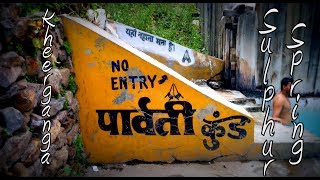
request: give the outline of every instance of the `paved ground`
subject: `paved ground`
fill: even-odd
[[[94,176],[95,177],[218,177],[222,176],[231,177],[235,176],[238,177],[242,176],[249,177],[263,176],[263,169],[264,161],[249,161],[247,162],[218,162],[210,163],[206,162],[200,163],[190,163],[168,164],[146,164],[128,165],[124,164],[112,165],[110,164],[98,167],[98,171],[96,173],[90,166],[86,171],[85,176],[88,177]],[[303,159],[299,165],[295,166],[291,166],[287,160],[277,161],[272,162],[267,170],[267,176],[272,177],[279,176],[284,177],[288,176],[292,177],[296,176],[301,177],[309,177],[311,176],[320,177],[320,159]]]

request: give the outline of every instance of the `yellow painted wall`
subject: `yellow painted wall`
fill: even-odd
[[[170,68],[177,72],[189,80],[204,79],[209,79],[213,77],[214,80],[221,80],[221,75],[218,74],[223,74],[224,65],[224,61],[220,59],[216,58],[193,51],[195,58],[195,64],[190,66],[184,66],[180,65],[177,61],[168,60],[168,59],[153,53],[145,52],[145,53],[149,55],[153,58],[164,64]],[[210,63],[212,65],[207,65]]]
[[[233,108],[229,108],[225,104],[207,96],[183,82],[181,76],[174,76],[170,69],[163,70],[154,65],[158,62],[153,59],[146,61],[133,50],[129,51],[125,48],[126,44],[122,42],[118,42],[121,46],[107,38],[89,29],[92,25],[86,25],[87,21],[82,25],[76,22],[82,20],[63,17],[65,34],[72,47],[72,56],[75,74],[75,80],[79,87],[76,96],[79,102],[80,108],[79,115],[81,132],[86,152],[90,154],[90,162],[123,162],[135,159],[147,161],[171,161],[175,159],[188,161],[195,160],[210,160],[218,156],[232,154],[245,154],[249,144],[253,143],[253,133],[254,122],[250,115],[241,113]],[[117,113],[117,127],[112,130],[114,134],[118,128],[118,135],[110,135],[112,128],[107,128],[110,121],[108,112],[100,118],[104,118],[99,127],[97,110],[122,111],[123,115],[130,112],[128,126],[126,133],[131,135],[123,135],[123,125],[121,113]],[[147,88],[143,84],[135,83],[134,89],[131,82],[127,84],[127,88],[112,90],[112,77],[116,83],[114,88],[119,88],[119,77],[140,76],[155,78],[152,87],[149,78],[146,82]],[[212,147],[210,136],[201,130],[209,131],[209,125],[202,120],[217,121],[224,118],[230,119],[217,124],[216,133],[211,132],[211,136],[215,135],[215,141],[219,143],[219,147],[211,150],[205,147],[205,143]],[[153,114],[151,124],[154,128],[154,133],[151,131],[138,133],[134,130],[139,126],[138,122],[149,116],[142,117],[144,113],[141,110],[148,114]],[[161,134],[156,127],[162,127],[158,123],[162,121],[175,121],[174,117],[170,119],[168,113],[173,115],[178,112],[178,131],[174,131],[175,135],[170,134],[170,126],[168,122],[164,124],[164,131],[169,131],[168,134]],[[234,139],[228,136],[239,136],[239,132],[230,129],[241,122],[239,117],[235,119],[231,116],[239,116],[250,121],[236,127],[247,133],[240,139]],[[166,96],[174,83],[183,98],[169,100]],[[128,64],[120,71],[112,71],[112,61],[118,61],[127,60]],[[185,118],[192,122],[194,132],[190,131],[189,135],[185,134]],[[168,79],[162,83],[158,82],[166,75]],[[172,106],[173,110],[168,111],[171,103],[181,103]],[[218,137],[222,130],[226,130],[224,136]],[[141,126],[146,128],[146,123],[142,121]],[[144,106],[143,101],[151,100]],[[192,106],[192,110],[188,109],[188,105]],[[165,104],[168,106],[166,111]]]

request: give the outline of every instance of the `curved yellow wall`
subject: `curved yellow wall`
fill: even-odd
[[[76,74],[75,79],[79,88],[76,95],[80,105],[79,115],[81,132],[86,152],[90,154],[90,162],[123,162],[135,159],[147,161],[171,161],[175,159],[188,161],[195,160],[210,160],[220,155],[238,154],[243,155],[248,149],[248,145],[253,143],[253,131],[254,123],[252,117],[237,105],[231,105],[217,97],[206,95],[190,85],[188,81],[168,68],[159,66],[159,62],[128,46],[124,43],[100,33],[95,26],[86,21],[75,18],[64,16],[63,21],[65,34],[72,47],[74,70]],[[168,93],[171,87],[181,94],[169,100]],[[140,82],[136,82],[134,89],[129,77],[140,76]],[[127,77],[127,89],[123,80],[121,90],[119,77]],[[111,118],[117,123],[114,127],[109,126]],[[120,72],[115,65],[119,59]],[[145,129],[146,125],[145,121],[150,122],[149,128]],[[113,61],[114,73],[112,69],[112,60]],[[218,124],[211,124],[214,120]],[[170,126],[169,121],[174,125]],[[171,95],[175,93],[171,90]],[[215,144],[213,146],[211,138]]]

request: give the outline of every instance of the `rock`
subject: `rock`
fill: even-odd
[[[0,87],[0,109],[7,108],[5,107],[13,106],[13,104],[11,98],[13,96],[18,93],[19,89],[19,88],[14,82],[12,85],[5,89],[1,89]]]
[[[70,70],[66,68],[61,69],[59,70],[62,77],[62,78],[61,82],[64,87],[67,87],[69,82]]]
[[[52,159],[53,155],[56,153],[57,149],[57,145],[55,144],[51,144],[51,145],[48,152],[49,152],[50,155],[49,159]]]
[[[12,172],[13,172],[15,176],[22,177],[26,177],[30,176],[29,170],[23,165],[24,164],[19,162],[17,163],[13,166]]]
[[[56,175],[56,173],[59,168],[59,162],[55,159],[53,158],[50,163],[50,164],[45,166],[43,172],[43,176],[47,177],[50,176],[51,176],[51,177]]]
[[[20,67],[15,67],[9,68],[1,67],[0,65],[0,87],[5,88],[6,88],[12,84],[14,82],[15,82],[22,72],[22,68]]]
[[[104,9],[98,9],[94,10],[90,9],[87,11],[87,15],[89,20],[90,21],[101,28],[101,29],[105,29],[106,25],[106,14]]]
[[[33,76],[37,75],[38,72],[42,70],[41,69],[40,62],[35,59],[35,58],[28,56],[27,56],[25,60],[26,60],[26,75],[31,76]]]
[[[76,114],[77,115],[79,111],[79,107],[77,99],[74,97],[72,101],[71,108],[75,115]]]
[[[50,135],[51,133],[51,142],[54,142],[56,139],[60,131],[61,127],[61,123],[57,120],[53,120],[51,124]]]
[[[71,57],[69,56],[68,55],[66,62],[65,61],[63,65],[65,65],[63,66],[69,69],[72,74],[74,71]]]
[[[65,93],[65,97],[69,105],[71,106],[73,101],[73,93],[70,91],[66,91]]]
[[[66,163],[68,158],[68,146],[63,146],[60,150],[56,151],[55,155],[54,153],[54,157],[57,161],[58,159],[59,165],[58,163],[59,167],[60,167]]]
[[[38,177],[42,175],[42,172],[43,166],[40,161],[41,158],[39,157],[34,163],[33,165],[29,167],[29,171],[30,175],[34,177]]]
[[[195,26],[199,26],[199,20],[192,20],[192,24],[197,25]]]
[[[0,13],[1,11],[1,20],[6,19],[12,20],[14,21],[19,18],[19,15],[21,11],[20,7],[15,3],[10,4],[8,7],[3,6],[3,8],[2,6]]]
[[[32,87],[36,90],[36,94],[37,104],[38,106],[41,102],[41,101],[43,98],[42,94],[44,89],[44,85],[43,84],[31,83],[30,84],[28,81],[27,86]],[[43,102],[47,102],[45,100],[47,99],[44,99]]]
[[[66,61],[68,56],[67,55],[66,51],[64,50],[60,50],[58,53],[58,58],[60,62],[65,62]]]
[[[57,38],[60,45],[63,45],[64,40],[63,42],[63,37],[61,36],[62,34],[60,30],[60,28],[55,28],[55,33],[57,34]],[[64,60],[60,59],[60,55],[59,58],[62,62]]]
[[[27,167],[32,165],[39,157],[41,152],[40,151],[41,143],[40,139],[32,139],[24,153],[22,154],[21,159],[21,160]]]
[[[38,74],[38,79],[42,80],[42,83],[45,76],[45,74],[42,70],[42,68],[39,62],[43,62],[44,64],[45,60],[42,56],[42,52],[39,50],[37,50],[35,60],[36,58],[37,63],[38,62],[40,66],[39,70],[40,69],[37,74]]]
[[[48,78],[48,84],[52,86],[52,92],[56,94],[59,94],[60,92],[60,88],[62,77],[62,76],[59,70],[57,69],[52,69],[47,73],[52,73]]]
[[[55,176],[59,168],[63,166],[66,162],[68,158],[68,151],[66,146],[64,146],[64,147],[54,153],[54,157],[53,157],[51,162],[50,165],[46,166],[43,175],[46,176]]]
[[[27,17],[22,17],[18,19],[14,28],[13,33],[19,40],[23,40],[27,37],[28,33],[28,28],[31,21],[31,19]]]
[[[23,134],[19,136],[14,136],[8,139],[5,144],[4,146],[0,151],[0,155],[1,159],[0,164],[0,168],[1,170],[6,172],[13,164],[14,163],[19,159],[26,149],[28,145],[32,135],[32,133],[28,131]]]
[[[68,154],[70,159],[74,159],[76,154],[76,149],[74,147],[70,146],[68,149]]]
[[[12,41],[13,36],[13,32],[14,24],[11,20],[7,19],[0,21],[0,29],[2,29],[2,35],[1,33],[2,37],[3,35],[4,43],[8,43]],[[5,47],[5,44],[4,45]]]
[[[16,109],[12,107],[7,107],[9,108],[1,109],[0,112],[0,122],[1,126],[5,127],[10,134],[11,134],[17,130],[23,125],[24,117],[19,110]]]
[[[60,131],[54,143],[55,144],[57,145],[57,149],[59,149],[65,145],[66,143],[67,145],[67,139],[65,131],[64,133],[64,128],[62,127],[61,126]]]
[[[49,110],[50,117],[52,117],[56,115],[59,111],[63,109],[63,107],[65,99],[63,96],[62,98],[58,99],[58,100],[54,98],[51,98],[50,103],[48,104],[50,107],[50,112]],[[46,106],[45,105],[41,105],[42,109]],[[48,118],[46,115],[44,119],[48,119]]]
[[[0,87],[6,88],[10,86],[13,82],[15,82],[20,75],[23,75],[23,70],[21,66],[22,66],[25,61],[23,58],[16,53],[12,51],[1,55],[0,58]]]
[[[12,85],[8,87],[5,93],[6,94],[0,97],[0,101],[3,100],[8,99],[15,95],[21,90],[26,88],[28,86],[23,82],[27,82],[25,80],[21,80],[17,82],[12,84]],[[11,99],[10,100],[11,102]],[[7,106],[8,108],[8,105]]]
[[[22,80],[16,82],[16,84],[19,90],[20,90],[24,89],[28,87],[28,83],[26,79],[22,79]]]
[[[35,88],[33,87],[27,87],[26,89],[22,90],[19,92],[14,96],[14,100],[15,108],[16,108],[22,112],[26,112],[32,110],[35,106],[36,108],[37,102],[37,93]]]
[[[32,113],[30,116],[31,123],[30,127],[35,130],[39,130],[42,129],[43,125],[44,125],[43,118],[40,116],[36,114]]]
[[[67,134],[67,139],[68,145],[71,145],[72,143],[76,138],[79,133],[79,125],[77,124],[75,124],[72,128]]]
[[[207,83],[208,86],[213,89],[219,89],[220,88],[220,84],[218,82],[210,80],[208,80]]]
[[[57,58],[58,58],[58,50],[61,48],[56,46],[61,46],[54,41],[52,42],[53,46],[51,46],[52,50],[52,54],[49,58],[49,59],[52,63],[52,64],[56,63],[54,64],[59,64],[62,62],[59,62]]]
[[[68,117],[66,121],[65,121],[63,125],[64,125],[65,131],[65,132],[69,132],[73,126],[76,122],[76,120]]]
[[[29,123],[31,118],[30,117],[30,116],[32,112],[33,111],[31,111],[23,113],[24,119],[24,121],[22,127],[24,127],[24,129],[27,129],[28,123]]]
[[[65,110],[60,112],[54,117],[53,121],[56,120],[58,120],[62,125],[64,123],[67,118],[67,111]]]
[[[0,56],[0,66],[1,66],[9,68],[17,66],[22,66],[25,62],[24,58],[20,56],[15,52],[14,51],[10,51],[10,52],[5,53]]]

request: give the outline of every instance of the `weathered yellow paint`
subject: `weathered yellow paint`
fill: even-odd
[[[251,115],[242,108],[233,104],[218,96],[214,90],[200,92],[200,88],[172,70],[149,56],[135,49],[123,42],[111,36],[88,21],[67,16],[62,16],[65,34],[72,47],[72,57],[76,74],[75,79],[79,87],[76,95],[80,106],[79,116],[80,122],[80,128],[86,152],[90,154],[90,162],[123,162],[135,159],[147,161],[171,161],[175,159],[187,161],[198,160],[210,160],[218,156],[234,154],[244,155],[253,141],[253,131],[254,123]],[[181,135],[174,135],[168,134],[162,137],[155,129],[155,135],[147,135],[143,133],[137,133],[132,126],[133,117],[144,115],[137,102],[143,97],[149,98],[150,102],[146,105],[149,110],[165,110],[165,105],[168,101],[166,95],[174,83],[183,97],[179,99],[184,105],[174,105],[174,110],[186,109],[189,102],[195,112],[186,118],[192,119],[194,135],[184,135],[185,129],[184,118],[181,112],[178,117],[178,127]],[[219,148],[212,150],[205,149],[204,140],[211,146],[210,137],[202,135],[202,127],[207,124],[203,122],[204,118],[211,121],[237,115],[242,116],[251,120],[238,127],[246,131],[246,136],[241,139],[233,139],[229,137],[228,133],[238,137],[238,132],[229,130],[232,123],[239,123],[241,119],[235,119],[217,124],[225,129],[225,136],[215,138],[220,144]],[[123,125],[120,112],[117,117],[117,125],[120,135],[110,135],[110,130],[103,131],[98,124],[98,115],[97,110],[129,110],[141,112],[130,112],[130,127],[133,135],[122,135],[122,129]],[[143,75],[152,77],[156,76],[153,89],[149,80],[145,81],[149,89],[140,89],[140,84],[136,82],[134,90],[130,82],[127,90],[112,90],[111,78],[115,76],[117,83],[115,87],[119,87],[119,76]],[[112,72],[111,62],[119,60],[120,64],[125,59],[128,63],[128,71],[118,71]],[[153,113],[153,126],[158,126],[156,122],[161,118],[169,118],[168,113]],[[104,116],[106,126],[111,122],[107,112]],[[158,82],[164,74],[168,78],[162,85]],[[170,126],[165,122],[164,130],[169,132]],[[219,111],[219,118],[213,117],[214,111]],[[142,121],[141,126],[146,128],[146,123]],[[169,102],[177,102],[177,99],[173,99]],[[147,110],[143,111],[149,114]]]
[[[194,51],[193,51],[195,58],[195,64],[190,66],[184,66],[180,65],[177,61],[169,60],[166,58],[159,55],[147,52],[144,52],[153,58],[164,64],[189,80],[202,79],[209,79],[213,77],[214,80],[221,80],[221,75],[223,71],[224,67],[224,62],[223,60]]]

